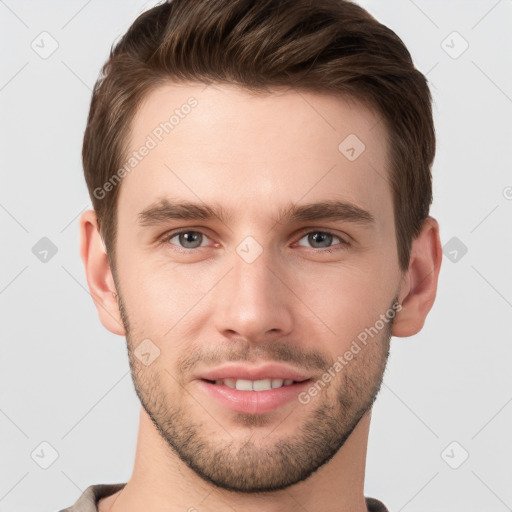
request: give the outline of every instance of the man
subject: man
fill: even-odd
[[[114,49],[94,90],[83,147],[84,172],[94,208],[81,216],[81,251],[88,282],[101,322],[109,331],[126,337],[132,378],[142,406],[134,470],[128,483],[91,485],[68,511],[134,512],[153,511],[386,511],[383,502],[363,495],[366,453],[372,406],[379,391],[388,358],[391,336],[410,336],[420,331],[434,301],[442,256],[437,221],[428,215],[432,198],[431,167],[436,149],[429,88],[399,37],[358,6],[344,0],[173,0],[142,13]]]

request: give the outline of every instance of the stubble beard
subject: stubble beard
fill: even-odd
[[[172,377],[169,372],[144,368],[133,352],[135,340],[141,338],[130,333],[128,316],[122,300],[119,294],[119,306],[125,327],[130,367],[136,393],[147,414],[163,439],[177,456],[201,478],[219,488],[242,493],[257,493],[283,490],[306,479],[332,459],[349,438],[361,419],[372,407],[380,390],[389,354],[393,317],[378,335],[371,339],[319,394],[306,406],[297,401],[294,406],[298,408],[310,407],[312,411],[292,435],[284,438],[278,436],[279,422],[272,421],[269,415],[236,414],[233,421],[237,423],[237,433],[241,424],[247,426],[247,434],[242,439],[233,437],[227,441],[218,441],[227,435],[220,425],[217,439],[209,433],[215,422],[202,407],[203,416],[194,421],[188,409],[172,399],[168,399],[162,383],[171,382],[175,388],[176,396],[193,398],[177,384],[186,380]],[[262,447],[250,439],[254,429],[268,427],[267,440]],[[219,423],[226,424],[225,418],[220,418]],[[204,426],[208,422],[208,433]],[[181,368],[178,363],[176,373]]]

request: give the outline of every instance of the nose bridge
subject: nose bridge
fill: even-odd
[[[291,300],[291,294],[281,281],[282,277],[278,278],[279,272],[279,265],[271,250],[263,247],[248,237],[237,248],[233,256],[233,268],[227,277],[227,281],[219,292],[224,296],[219,298],[221,311],[217,311],[218,329],[222,331],[233,331],[249,340],[258,340],[271,330],[278,330],[282,336],[292,329]]]
[[[262,248],[259,254],[251,241],[245,241],[237,248],[237,255],[234,259],[233,279],[238,285],[236,288],[239,293],[241,299],[248,295],[253,300],[272,296],[276,297],[278,293],[276,273],[273,269],[277,267],[276,260],[271,254],[271,250]]]

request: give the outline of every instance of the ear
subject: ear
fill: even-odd
[[[122,335],[126,333],[121,317],[115,293],[117,293],[106,251],[99,229],[95,210],[87,210],[80,216],[80,253],[85,269],[89,289],[97,309],[100,320],[104,327],[115,334]]]
[[[420,234],[412,243],[410,262],[408,270],[404,275],[398,298],[402,308],[396,316],[392,330],[392,336],[405,337],[415,335],[422,329],[427,315],[431,309],[436,296],[438,279],[442,260],[442,249],[440,239],[438,222],[433,217],[428,217],[424,222]]]

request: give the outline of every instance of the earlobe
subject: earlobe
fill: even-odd
[[[95,210],[87,210],[80,217],[80,252],[86,274],[88,286],[102,324],[112,333],[124,336],[126,334],[118,306],[116,289],[107,255],[107,251],[100,234]]]
[[[424,222],[422,229],[419,235],[412,243],[410,262],[408,270],[405,274],[399,296],[399,301],[402,307],[394,322],[392,332],[392,336],[404,337],[411,336],[419,332],[422,328],[426,318],[433,305],[436,296],[438,279],[442,260],[442,249],[440,239],[438,222],[433,217],[428,217]]]

